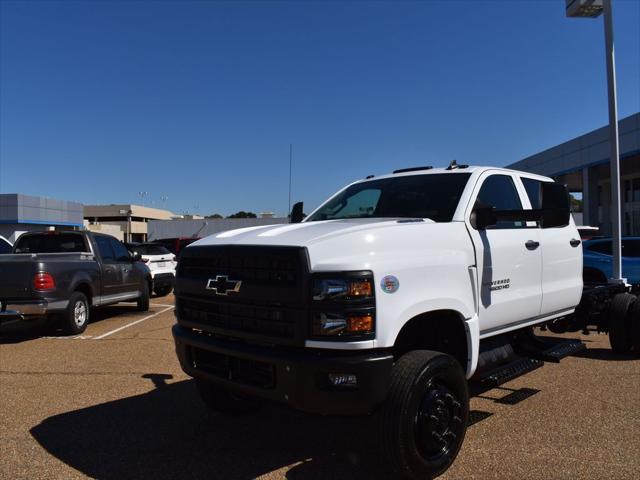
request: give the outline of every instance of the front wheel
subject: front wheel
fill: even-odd
[[[240,394],[233,393],[220,389],[211,383],[201,379],[195,379],[197,389],[204,404],[211,410],[225,414],[236,415],[242,415],[254,412],[262,407],[265,402],[261,399]]]
[[[89,321],[90,310],[88,301],[85,295],[81,292],[73,292],[70,297],[68,305],[62,319],[64,331],[69,334],[79,334],[85,331]]]
[[[394,365],[387,398],[379,415],[379,425],[382,442],[382,449],[392,467],[397,473],[413,479],[433,478],[446,471],[456,458],[465,436],[469,409],[469,401],[467,384],[464,372],[458,362],[451,356],[437,352],[422,350],[415,350],[404,355]]]
[[[150,297],[150,293],[149,286],[147,282],[143,282],[141,289],[140,295],[137,300],[137,311],[148,311],[149,309]]]

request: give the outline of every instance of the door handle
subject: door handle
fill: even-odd
[[[581,240],[575,239],[576,238],[572,239],[571,238],[570,242],[569,242],[571,246],[575,248],[581,244]]]
[[[529,250],[534,250],[538,248],[540,244],[539,242],[531,240],[528,240],[525,244],[526,248]]]

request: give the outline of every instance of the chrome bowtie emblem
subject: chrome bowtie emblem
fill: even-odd
[[[218,275],[213,279],[208,279],[206,289],[215,291],[216,295],[226,295],[230,292],[238,293],[241,287],[242,281],[236,280],[231,280],[225,275]]]

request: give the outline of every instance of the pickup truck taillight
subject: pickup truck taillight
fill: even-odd
[[[33,279],[33,284],[35,289],[40,291],[45,290],[51,290],[55,289],[55,283],[54,279],[52,275],[46,272],[37,272]]]

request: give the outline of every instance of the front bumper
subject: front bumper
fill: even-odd
[[[384,399],[387,392],[394,357],[388,351],[322,351],[308,348],[286,349],[282,347],[273,347],[250,345],[193,331],[175,324],[172,329],[177,353],[182,369],[190,376],[210,381],[224,389],[286,403],[294,408],[312,413],[353,415],[371,413]],[[334,387],[329,381],[328,373],[357,375],[357,387]]]

